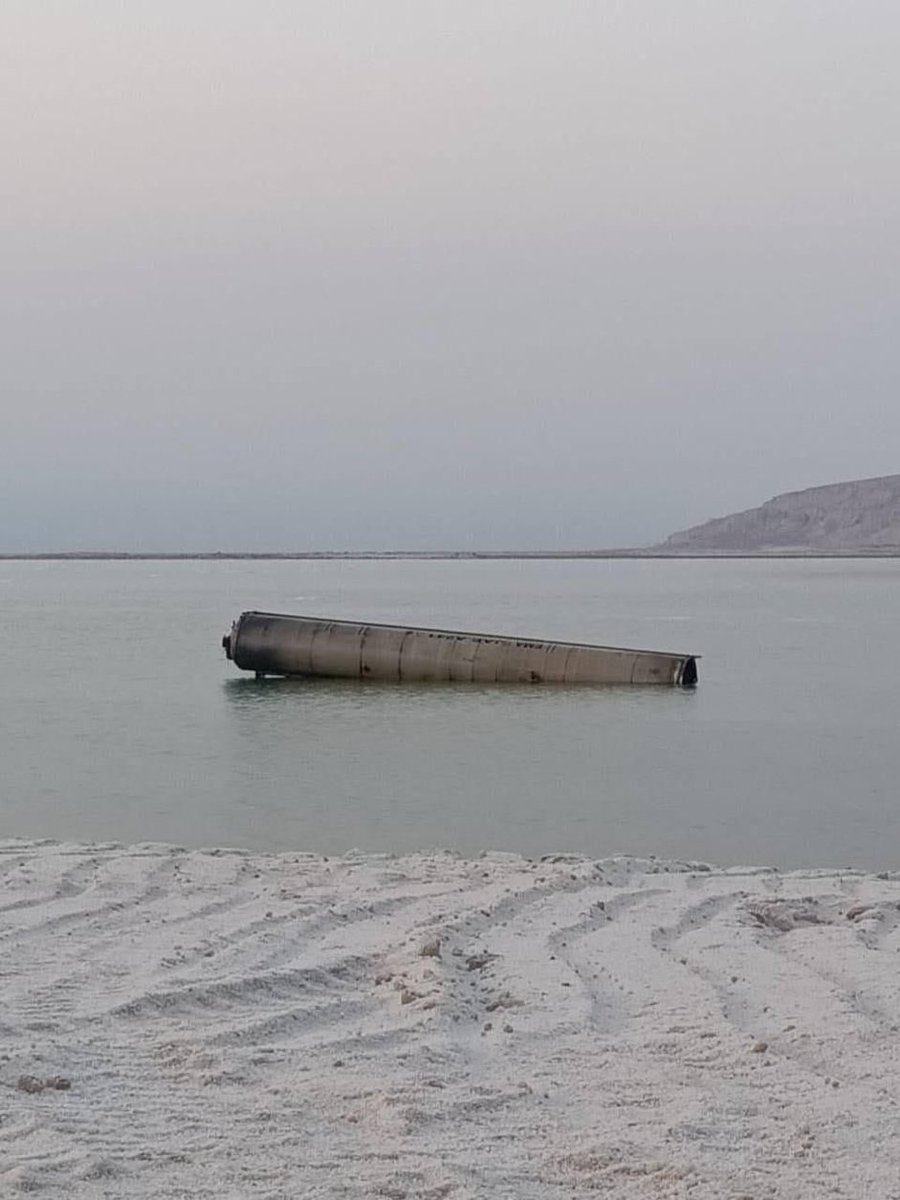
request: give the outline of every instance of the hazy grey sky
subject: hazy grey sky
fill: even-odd
[[[0,15],[0,202],[3,437],[0,441],[0,550],[266,548],[598,547],[655,541],[676,528],[810,484],[900,471],[900,71],[900,5],[892,0],[275,0],[5,0]]]

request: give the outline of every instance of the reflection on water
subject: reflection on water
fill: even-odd
[[[251,719],[276,719],[283,713],[290,720],[313,709],[318,719],[356,715],[402,716],[427,711],[429,720],[451,715],[455,710],[503,712],[511,717],[545,709],[548,720],[561,711],[576,712],[581,720],[594,709],[599,720],[605,711],[620,715],[633,710],[660,712],[668,709],[674,713],[695,694],[694,688],[636,687],[617,685],[536,685],[525,682],[499,685],[458,682],[412,682],[359,680],[349,678],[268,676],[258,679],[249,675],[225,680],[222,686],[227,701],[238,717],[249,712]]]

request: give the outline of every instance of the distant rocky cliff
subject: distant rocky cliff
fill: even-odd
[[[862,550],[900,551],[900,474],[822,486],[776,496],[757,508],[715,519],[670,536],[658,549],[667,552],[813,550],[831,551]]]

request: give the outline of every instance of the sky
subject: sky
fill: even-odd
[[[0,553],[102,550],[586,549],[650,544],[681,528],[807,485],[900,472],[900,75],[900,7],[892,0],[330,0],[4,0],[0,27]]]

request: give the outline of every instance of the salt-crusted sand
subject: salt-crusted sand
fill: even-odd
[[[900,1198],[900,878],[832,871],[784,873],[619,859],[597,862],[562,856],[538,863],[498,853],[473,862],[440,853],[398,858],[352,855],[336,860],[301,855],[0,842],[0,1194],[31,1190],[48,1197],[535,1197],[850,1198]]]

